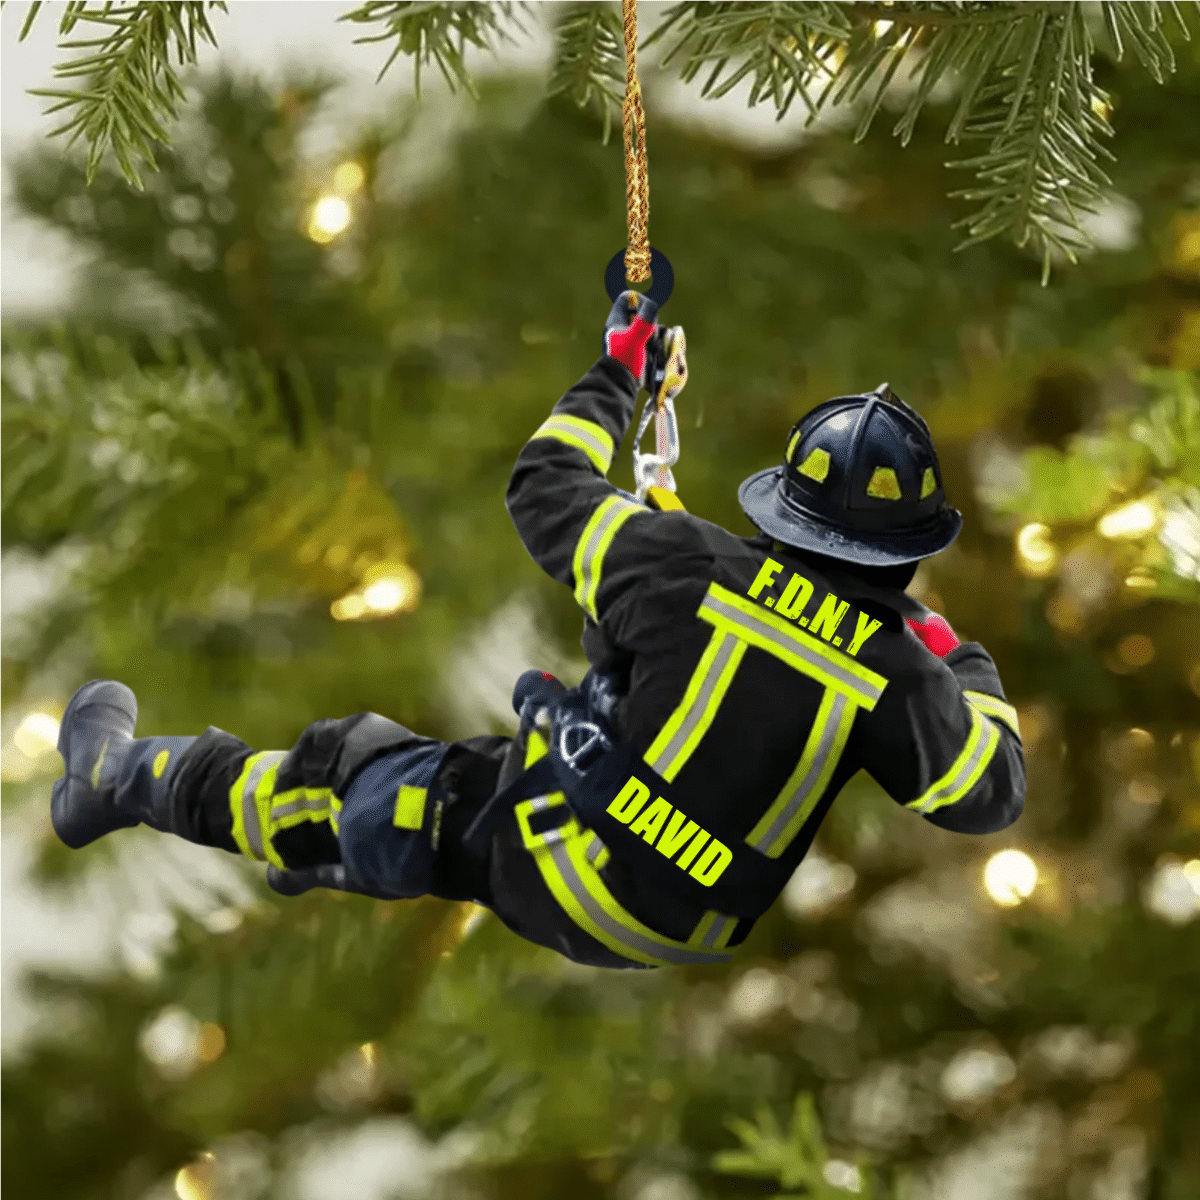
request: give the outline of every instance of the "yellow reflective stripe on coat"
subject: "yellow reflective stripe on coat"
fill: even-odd
[[[306,821],[319,822],[329,820],[332,792],[330,788],[305,788],[301,787],[270,797],[269,835],[273,836],[276,832],[296,826]]]
[[[921,796],[905,806],[923,813],[928,813],[957,802],[967,795],[983,775],[995,752],[1000,738],[998,727],[974,708],[970,708],[972,727],[962,751],[949,770]]]
[[[862,707],[872,711],[887,685],[886,679],[840,651],[796,627],[790,622],[764,609],[753,601],[735,594],[713,582],[696,615],[708,622],[773,655],[797,670],[842,693]]]
[[[394,811],[393,827],[411,830],[419,830],[423,827],[427,795],[427,788],[408,785],[403,785],[398,789]]]
[[[844,693],[826,687],[799,763],[771,806],[746,837],[747,844],[769,857],[778,858],[795,838],[827,788],[848,739],[858,708]]]
[[[259,861],[265,860],[283,869],[284,863],[270,845],[270,800],[278,767],[287,755],[287,751],[261,751],[248,757],[238,778],[230,788],[230,802],[234,840],[243,854]]]
[[[722,963],[729,961],[734,951],[699,946],[675,940],[656,933],[623,908],[607,888],[587,856],[593,845],[592,831],[582,828],[573,817],[562,826],[537,835],[530,830],[529,815],[566,801],[560,792],[523,801],[514,808],[526,847],[530,850],[546,885],[562,909],[582,929],[618,955],[652,966]]]
[[[614,450],[613,439],[600,425],[582,418],[557,413],[543,423],[534,434],[531,440],[550,437],[582,451],[602,475],[606,475],[612,460]]]
[[[647,764],[670,783],[685,764],[710,726],[747,649],[747,644],[726,630],[716,629],[713,634],[690,680],[682,700],[644,755]]]
[[[1003,722],[1016,736],[1020,737],[1020,733],[1016,709],[999,698],[987,693],[967,690],[963,693],[965,699],[977,710],[984,715]]]
[[[598,619],[595,605],[600,583],[604,557],[619,527],[633,515],[650,511],[642,505],[625,499],[619,495],[613,494],[600,503],[585,527],[576,546],[573,563],[573,574],[575,581],[575,598],[580,607],[594,620]]]

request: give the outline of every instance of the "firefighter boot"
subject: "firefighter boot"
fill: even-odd
[[[137,716],[137,698],[126,685],[110,680],[94,680],[81,687],[70,700],[61,722],[58,745],[67,773],[52,787],[51,820],[57,836],[70,848],[80,848],[115,830],[143,824],[161,832],[181,832],[174,810],[172,784],[185,750],[197,739],[189,737],[132,738]]]

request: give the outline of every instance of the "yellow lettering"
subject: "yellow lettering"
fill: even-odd
[[[631,776],[618,794],[609,805],[606,811],[620,822],[628,824],[644,806],[650,795],[648,787],[640,782],[636,777]]]
[[[630,828],[631,833],[639,834],[648,843],[653,845],[655,840],[668,816],[673,810],[672,806],[660,796],[644,810]]]
[[[763,564],[748,591],[748,595],[752,598],[757,598],[762,589],[772,585],[776,576],[783,568],[783,564],[769,558]]]
[[[783,595],[776,605],[775,610],[778,614],[789,619],[794,619],[801,614],[813,592],[813,586],[810,581],[798,573],[794,573]]]
[[[824,598],[818,611],[811,621],[809,626],[810,632],[819,633],[826,641],[830,641],[836,633],[839,623],[850,606],[848,602],[842,601],[832,593],[828,593]]]
[[[660,836],[656,848],[669,859],[694,835],[699,828],[696,822],[690,820],[681,812],[677,810],[671,815],[666,828]]]
[[[857,617],[857,625],[855,633],[848,648],[848,652],[851,656],[855,656],[868,639],[882,626],[880,621],[860,612]]]
[[[689,874],[704,886],[711,886],[724,871],[732,860],[732,852],[723,844],[713,838],[704,854],[690,871]]]
[[[676,861],[676,865],[685,870],[687,869],[710,836],[706,831],[700,829],[696,834],[691,843],[683,852]]]

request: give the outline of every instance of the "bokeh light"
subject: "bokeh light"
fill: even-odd
[[[31,759],[37,759],[55,750],[59,731],[59,721],[48,713],[34,711],[28,714],[21,720],[13,734],[13,741],[17,749]]]
[[[1153,641],[1147,636],[1141,633],[1132,633],[1121,639],[1116,648],[1117,654],[1124,665],[1136,669],[1147,665],[1155,658],[1155,647]]]
[[[340,196],[334,195],[321,196],[315,204],[307,229],[308,235],[312,240],[322,244],[330,242],[350,225],[352,218],[352,211],[348,202]]]
[[[366,174],[362,165],[354,161],[348,161],[340,164],[335,170],[333,183],[335,192],[343,196],[352,194],[362,188],[366,178]]]
[[[214,1194],[215,1156],[210,1152],[203,1152],[197,1160],[177,1172],[174,1182],[175,1191],[180,1200],[213,1200]]]
[[[1152,504],[1145,500],[1137,500],[1118,507],[1105,514],[1098,522],[1097,529],[1102,536],[1110,539],[1137,538],[1150,533],[1155,527],[1158,521],[1158,515]]]
[[[388,616],[415,609],[420,596],[421,582],[419,575],[406,564],[395,561],[375,565],[368,571],[361,587],[332,603],[330,611],[335,620],[343,621]]]
[[[1026,525],[1019,530],[1015,538],[1018,566],[1023,574],[1033,577],[1043,577],[1052,573],[1058,561],[1058,553],[1050,539],[1051,531],[1047,525],[1035,522]]]
[[[1004,907],[1016,906],[1031,895],[1037,883],[1039,874],[1037,864],[1027,853],[1014,849],[1008,849],[994,854],[987,862],[983,875],[985,889],[993,902]]]

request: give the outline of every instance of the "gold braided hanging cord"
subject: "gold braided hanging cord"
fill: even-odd
[[[643,107],[636,60],[637,32],[637,0],[622,0],[626,69],[626,82],[623,106],[623,122],[627,201],[628,243],[625,255],[626,281],[639,282],[649,279],[651,258],[648,234],[649,203],[648,192],[648,176]]]

